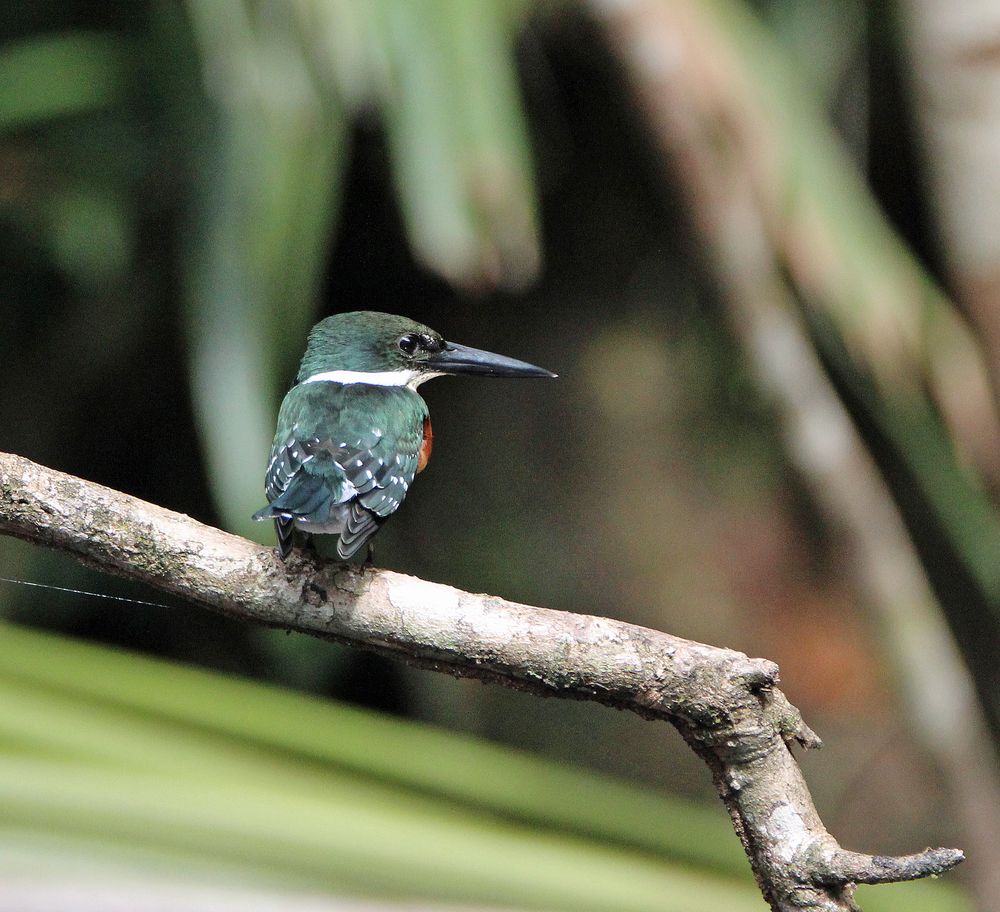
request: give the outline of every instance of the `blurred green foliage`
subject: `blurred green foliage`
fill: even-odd
[[[215,135],[203,173],[188,258],[187,306],[193,390],[206,456],[226,525],[245,535],[262,534],[247,519],[256,506],[251,481],[259,475],[258,453],[267,446],[274,407],[313,321],[348,149],[348,116],[382,110],[398,196],[412,248],[419,259],[456,285],[520,286],[535,277],[539,258],[533,187],[524,120],[516,85],[513,52],[521,2],[445,0],[276,4],[245,5],[241,0],[188,0]]]
[[[257,875],[352,893],[392,894],[568,910],[759,909],[757,891],[745,875],[744,860],[722,814],[477,741],[267,687],[8,626],[0,632],[0,846],[21,831],[60,832],[103,842],[231,870],[246,866]],[[954,889],[920,887],[905,891],[910,910],[958,910],[966,908]]]

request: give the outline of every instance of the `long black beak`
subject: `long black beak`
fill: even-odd
[[[449,374],[464,374],[494,377],[519,377],[556,378],[557,374],[520,360],[446,341],[444,349],[430,356],[425,363],[434,369]]]

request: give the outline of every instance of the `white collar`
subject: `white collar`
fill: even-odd
[[[427,380],[443,374],[417,371],[412,369],[401,369],[396,371],[374,372],[340,370],[328,371],[314,374],[301,383],[328,382],[334,382],[344,384],[360,384],[395,387],[404,387],[414,390],[422,383]]]

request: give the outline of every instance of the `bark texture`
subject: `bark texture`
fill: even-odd
[[[591,700],[671,722],[708,765],[765,897],[773,909],[853,910],[853,884],[908,880],[943,872],[964,859],[959,850],[938,849],[898,858],[861,855],[843,850],[823,826],[789,745],[819,746],[819,741],[777,687],[778,669],[773,663],[618,621],[513,603],[491,595],[479,595],[387,571],[354,569],[299,556],[284,564],[268,549],[127,495],[41,466],[14,455],[0,454],[0,532],[70,553],[87,564],[146,583],[206,607],[240,619],[302,632],[402,658],[424,667],[498,683],[536,694]]]

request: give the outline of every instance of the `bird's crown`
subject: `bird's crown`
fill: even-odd
[[[444,348],[445,342],[440,334],[426,326],[404,317],[379,312],[359,311],[338,314],[325,318],[312,328],[297,379],[300,383],[313,376],[331,371],[380,372],[433,370],[426,364],[427,359]]]

